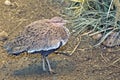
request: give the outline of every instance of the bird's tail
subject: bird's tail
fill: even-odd
[[[7,54],[14,55],[18,55],[26,50],[26,47],[24,46],[18,46],[16,45],[12,42],[6,42],[4,46],[2,47],[9,53]]]

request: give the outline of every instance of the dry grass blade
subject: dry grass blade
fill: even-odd
[[[76,51],[81,41],[81,37],[79,40],[78,38],[78,43],[77,44],[70,54],[71,55]]]
[[[113,65],[118,62],[120,61],[120,58],[117,59],[110,64],[109,65],[109,66]]]
[[[108,1],[104,0],[100,1],[94,0],[86,0],[83,2],[72,3],[74,4],[68,8],[71,9],[71,11],[72,11],[74,12],[69,14],[69,15],[73,15],[72,18],[73,25],[72,28],[75,32],[75,34],[78,34],[76,35],[80,34],[92,36],[96,34],[102,33],[104,35],[100,41],[97,45],[94,46],[96,46],[100,45],[108,36],[113,31],[119,30],[120,28],[120,24],[115,22],[116,18],[115,16],[116,12],[116,9],[112,6],[114,6],[113,1],[115,0],[110,0]],[[85,33],[86,29],[89,32]],[[78,7],[73,9],[70,8],[74,8],[72,7]],[[86,34],[83,34],[84,33]]]

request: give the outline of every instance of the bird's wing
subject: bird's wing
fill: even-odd
[[[49,23],[45,23],[47,24],[42,24],[45,26],[41,28],[37,28],[37,30],[33,33],[35,33],[37,37],[34,36],[34,40],[32,45],[31,46],[28,51],[30,53],[37,51],[38,51],[44,50],[45,51],[58,48],[60,46],[61,40],[61,35],[58,28],[57,28],[51,24]]]

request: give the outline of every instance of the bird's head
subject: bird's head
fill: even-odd
[[[68,24],[68,21],[63,19],[64,18],[58,17],[54,17],[49,20],[49,21],[57,26],[64,26],[67,22]]]

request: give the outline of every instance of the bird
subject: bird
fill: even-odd
[[[35,21],[24,27],[24,30],[20,33],[19,34],[19,35],[15,37],[11,40],[7,41],[4,45],[5,50],[9,53],[8,54],[14,55],[18,55],[24,52],[31,53],[31,54],[33,53],[37,53],[41,54],[42,58],[42,65],[43,71],[47,71],[46,70],[45,64],[47,64],[48,68],[48,71],[51,73],[55,73],[53,69],[52,69],[48,59],[48,55],[59,49],[61,47],[65,45],[68,41],[70,35],[70,31],[69,30],[65,25],[67,22],[68,24],[68,20],[65,20],[61,17],[55,16],[57,17],[54,17],[50,19],[44,19]]]

